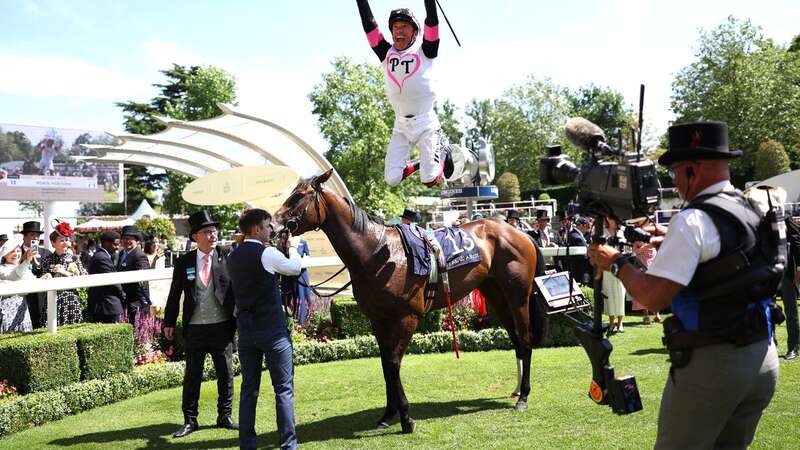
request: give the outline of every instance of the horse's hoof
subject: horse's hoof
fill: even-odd
[[[511,392],[513,393],[509,396],[512,397],[518,397],[520,396],[520,392],[518,391],[514,391],[516,392]]]
[[[382,421],[378,423],[376,427],[377,430],[382,430],[387,428],[390,426],[388,422]]]
[[[408,418],[408,420],[402,422],[402,432],[405,434],[410,434],[414,432],[416,428],[416,425],[414,420],[410,418]]]
[[[517,411],[523,411],[527,410],[528,406],[527,401],[523,401],[521,400],[517,402],[515,407]]]

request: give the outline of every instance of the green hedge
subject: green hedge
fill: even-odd
[[[38,392],[10,399],[0,404],[0,437],[94,408],[141,395],[157,390],[181,386],[183,382],[185,363],[181,361],[141,366],[128,373],[119,373],[103,379],[97,379],[61,386],[55,389],[43,392]],[[213,364],[209,355],[205,365],[203,379],[208,380],[215,378]],[[238,355],[234,354],[233,359],[233,367],[235,374],[241,373]]]
[[[331,304],[331,318],[335,327],[339,328],[342,336],[347,337],[368,336],[372,334],[372,330],[370,322],[360,309],[358,305],[354,299],[349,297],[342,297],[334,300]],[[441,325],[443,311],[442,309],[431,311],[422,318],[419,323],[416,332],[424,334],[441,331]]]
[[[22,394],[47,390],[79,381],[106,377],[113,374],[129,372],[133,366],[133,330],[129,324],[102,324],[87,323],[60,327],[54,336],[42,329],[28,333],[17,333],[5,335],[0,339],[0,379],[7,378]]]
[[[0,379],[8,379],[17,389],[20,394],[46,390],[80,381],[80,369],[76,338],[67,334],[50,335],[45,332],[41,332],[8,334],[0,338]]]
[[[161,389],[172,388],[182,385],[185,366],[183,361],[153,364],[134,368],[131,372],[114,374],[104,379],[97,379],[76,383],[61,385],[52,390],[24,395],[0,403],[0,437],[70,415]],[[351,339],[338,340],[327,343],[312,343],[295,346],[294,351],[294,364],[299,365],[349,359],[379,356],[379,350],[375,338],[371,336],[362,336]],[[506,332],[499,329],[486,329],[478,332],[468,331],[458,331],[458,337],[461,351],[482,351],[512,348]],[[449,332],[415,334],[406,352],[410,354],[452,352],[452,338]],[[210,355],[206,360],[203,379],[208,380],[216,377]],[[238,354],[233,354],[233,366],[234,374],[240,374],[240,365]]]
[[[70,335],[75,337],[77,341],[77,348],[81,372],[81,380],[104,378],[113,374],[130,372],[133,367],[133,349],[134,339],[132,326],[127,323],[111,324],[86,323],[60,327],[58,334]]]
[[[335,340],[325,343],[312,342],[294,347],[294,365],[300,365],[341,360],[380,356],[379,350],[376,339],[372,336],[360,336],[355,338]],[[484,351],[502,349],[511,349],[512,345],[507,333],[501,329],[487,329],[476,332],[472,331],[461,331],[457,333],[460,349],[464,351]],[[450,332],[438,332],[426,334],[415,334],[407,349],[406,354],[445,353],[453,350],[452,337]]]
[[[370,322],[363,313],[356,302],[351,298],[338,298],[331,302],[331,320],[334,326],[340,330],[341,336],[346,337],[352,337],[369,335],[373,334]]]

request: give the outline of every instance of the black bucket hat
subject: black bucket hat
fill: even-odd
[[[220,223],[214,220],[206,210],[203,210],[196,212],[189,216],[188,221],[190,226],[190,230],[189,236],[191,241],[194,242],[194,238],[192,238],[192,235],[201,229],[209,226],[213,226],[219,229],[220,227]]]
[[[669,144],[669,150],[659,157],[658,163],[663,166],[669,166],[675,162],[697,160],[722,160],[738,158],[742,155],[741,150],[731,150],[729,146],[727,125],[722,122],[709,121],[670,126],[668,130]]]

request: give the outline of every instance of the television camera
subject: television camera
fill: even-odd
[[[609,145],[601,128],[584,118],[572,118],[566,123],[565,134],[569,141],[586,152],[585,162],[579,169],[566,155],[562,154],[560,146],[549,146],[547,155],[540,160],[539,169],[541,182],[546,185],[573,183],[577,186],[576,200],[571,205],[571,214],[577,213],[593,216],[595,220],[592,243],[606,243],[604,228],[605,218],[610,218],[621,224],[629,219],[652,216],[660,201],[660,186],[654,162],[641,156],[641,130],[638,137],[636,153],[630,154]],[[613,347],[605,335],[607,328],[602,322],[603,301],[602,280],[595,278],[594,283],[594,307],[593,316],[589,316],[583,309],[576,308],[559,311],[576,324],[574,331],[590,360],[593,372],[589,395],[595,403],[609,405],[616,414],[629,414],[643,409],[634,376],[617,377],[609,359]],[[648,243],[650,235],[632,227],[626,227],[625,237],[628,242],[640,241]],[[642,116],[644,84],[640,92],[639,131],[642,127]]]

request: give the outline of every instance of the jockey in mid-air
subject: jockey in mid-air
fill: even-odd
[[[439,44],[438,21],[435,0],[425,0],[426,15],[421,43],[417,39],[420,33],[420,26],[410,9],[402,8],[390,11],[389,26],[393,43],[389,44],[379,30],[367,0],[357,0],[363,27],[370,45],[384,67],[385,87],[395,113],[395,121],[392,135],[385,158],[384,178],[389,185],[395,186],[419,169],[422,183],[429,187],[437,185],[441,179],[451,177],[453,165],[447,146],[442,146],[443,133],[434,106],[436,97],[432,86],[433,62],[437,56]],[[409,161],[411,151],[417,144],[420,149],[420,160]]]

